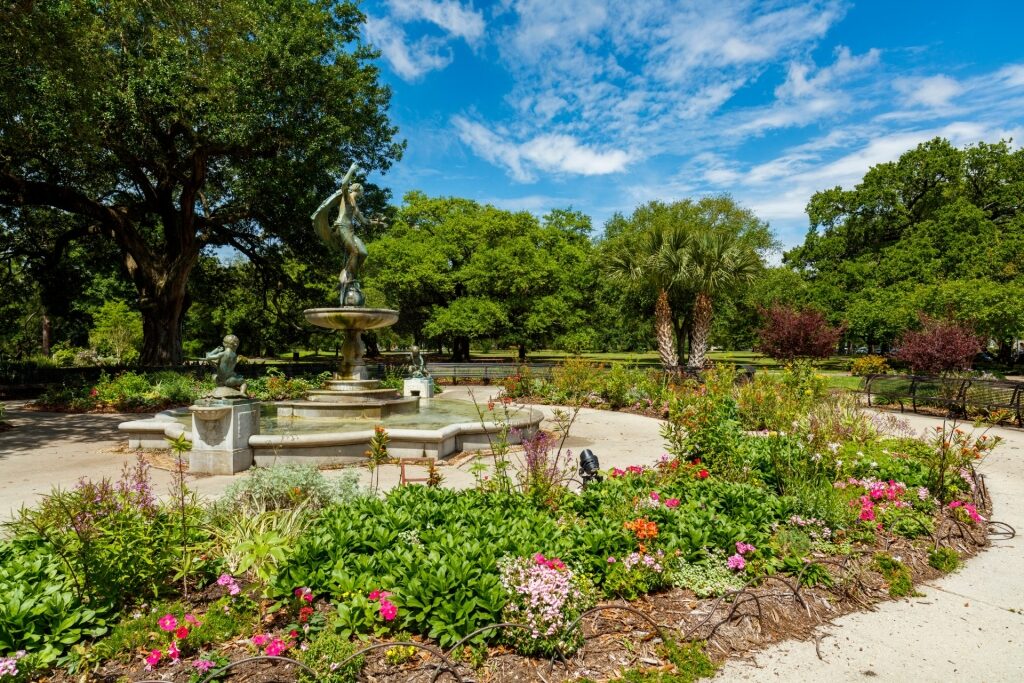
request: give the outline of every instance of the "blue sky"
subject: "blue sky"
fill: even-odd
[[[960,2],[896,0],[864,2],[819,1],[539,0],[365,0],[365,40],[381,50],[382,77],[393,89],[392,118],[409,144],[405,158],[385,175],[370,178],[392,189],[396,200],[412,188],[434,195],[454,195],[539,214],[570,206],[590,215],[597,230],[616,211],[628,213],[648,199],[673,200],[726,191],[768,221],[787,247],[801,242],[807,230],[806,203],[815,191],[838,185],[851,188],[871,165],[894,159],[917,143],[941,135],[960,145],[1013,137],[1015,147],[1024,142],[1024,3],[1015,0]]]

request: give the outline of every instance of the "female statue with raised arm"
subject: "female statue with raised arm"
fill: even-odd
[[[358,169],[357,164],[353,162],[342,180],[340,189],[323,202],[312,215],[314,229],[319,238],[333,250],[341,251],[344,256],[339,277],[340,289],[340,301],[342,306],[363,306],[364,297],[361,291],[358,276],[367,255],[366,247],[362,241],[355,233],[356,227],[366,225],[367,221],[358,208],[358,200],[363,196],[363,188],[361,184],[352,182]],[[329,214],[336,206],[339,212],[333,224],[329,224]]]

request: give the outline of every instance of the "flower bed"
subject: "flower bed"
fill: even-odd
[[[674,397],[664,433],[668,449],[656,466],[613,470],[582,490],[571,490],[558,482],[560,455],[549,441],[528,445],[532,473],[517,478],[502,469],[470,491],[405,485],[379,497],[326,490],[312,474],[263,477],[212,508],[196,504],[182,488],[173,503],[155,502],[142,464],[127,471],[119,482],[85,482],[23,513],[0,548],[0,591],[21,597],[0,618],[0,654],[24,681],[52,669],[56,680],[75,679],[87,668],[107,677],[197,679],[228,662],[255,656],[287,656],[313,668],[321,680],[350,680],[360,669],[377,680],[429,680],[431,661],[464,673],[486,666],[494,680],[531,680],[536,657],[566,658],[547,679],[618,676],[637,655],[625,656],[623,633],[657,635],[661,645],[641,638],[629,647],[679,670],[710,666],[698,642],[709,641],[715,658],[809,628],[872,600],[911,594],[914,582],[949,569],[985,544],[986,499],[973,468],[996,441],[949,428],[936,431],[925,441],[882,434],[876,426],[821,420],[795,424],[789,434],[751,435],[743,430],[731,381],[712,375],[704,386]],[[364,654],[362,646],[400,642]],[[293,667],[274,676],[300,677]]]

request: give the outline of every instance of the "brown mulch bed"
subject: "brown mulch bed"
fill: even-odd
[[[700,599],[688,590],[673,589],[628,603],[611,601],[584,620],[585,643],[578,652],[564,660],[553,661],[521,657],[503,646],[490,647],[484,665],[477,669],[438,655],[436,645],[417,637],[412,640],[433,650],[419,649],[408,662],[391,666],[384,661],[386,646],[368,653],[361,679],[372,683],[428,683],[439,665],[453,667],[456,673],[443,672],[436,680],[508,683],[527,681],[551,683],[588,677],[600,681],[617,678],[630,667],[672,670],[657,652],[663,636],[680,641],[706,640],[708,654],[715,660],[747,656],[768,645],[785,639],[820,640],[819,628],[850,612],[873,609],[876,603],[891,599],[884,577],[871,566],[876,553],[884,552],[899,559],[910,571],[915,585],[938,578],[942,574],[928,564],[928,550],[936,545],[952,547],[966,560],[989,545],[985,527],[967,524],[945,514],[938,518],[934,535],[912,540],[880,532],[872,545],[856,545],[852,553],[842,556],[815,555],[814,560],[828,567],[834,586],[800,587],[798,577],[772,577],[719,599]],[[135,664],[109,662],[99,666],[88,680],[61,672],[43,681],[62,683],[139,681],[159,679],[185,683],[194,672],[190,662],[146,673],[140,652]],[[285,661],[259,661],[240,665],[218,680],[260,683],[296,681],[299,668]],[[218,650],[234,662],[252,656],[253,650],[242,637]],[[212,586],[193,598],[199,604],[219,598],[224,588]],[[267,631],[284,624],[266,623]]]

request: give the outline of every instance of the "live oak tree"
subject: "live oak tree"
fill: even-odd
[[[395,214],[393,223],[384,235],[369,246],[366,284],[385,294],[389,304],[403,312],[395,329],[421,343],[431,341],[451,347],[454,361],[468,360],[471,340],[492,339],[517,346],[522,359],[529,348],[538,348],[584,322],[590,265],[589,219],[575,211],[559,209],[551,212],[541,220],[526,212],[510,212],[462,198],[445,197],[431,198],[420,192],[409,192]]]
[[[939,137],[904,153],[898,160],[873,166],[853,189],[832,188],[814,194],[808,206],[811,227],[804,244],[787,253],[784,260],[801,273],[810,291],[809,300],[828,313],[833,322],[846,321],[849,335],[864,340],[869,347],[895,341],[903,330],[916,326],[919,312],[960,321],[999,344],[1004,360],[1008,360],[1012,340],[1024,335],[1024,151],[1005,142],[979,144],[959,149]]]
[[[285,243],[310,252],[309,215],[352,160],[366,170],[386,170],[403,150],[387,117],[390,91],[379,83],[371,49],[358,43],[362,16],[355,3],[326,0],[66,0],[62,2],[7,2],[0,11],[0,204],[13,231],[34,223],[33,215],[60,215],[40,241],[58,257],[77,241],[111,239],[136,290],[144,328],[143,364],[166,364],[181,361],[181,330],[189,277],[204,249],[229,246],[258,261]]]

